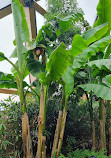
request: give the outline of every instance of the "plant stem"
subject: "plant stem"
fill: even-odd
[[[51,157],[52,158],[56,149],[57,149],[57,145],[60,133],[61,128],[62,116],[63,113],[60,109],[59,113],[56,127],[54,138],[52,150]]]
[[[44,110],[44,97],[45,99],[44,94],[44,88],[42,84],[41,85],[41,90],[40,103],[40,108],[38,120],[39,131],[38,136],[38,141],[37,154],[37,158],[41,158],[42,154],[42,143],[43,129],[43,124]]]
[[[92,148],[94,151],[96,150],[96,132],[95,132],[95,123],[94,124],[93,107],[92,107],[92,92],[91,91],[89,97],[88,97],[88,94],[86,92],[87,102],[88,102],[88,107],[89,107],[89,114],[90,114],[91,126],[92,126]],[[90,98],[89,98],[90,97]]]
[[[105,129],[105,109],[104,102],[100,97],[99,107],[99,111],[100,125],[100,148],[102,149],[106,149],[106,142]]]
[[[60,138],[58,143],[58,147],[57,151],[56,158],[58,158],[58,157],[60,154],[61,149],[62,145],[63,139],[65,128],[66,119],[67,113],[67,99],[65,99],[65,106],[63,111],[62,122],[61,127]]]
[[[109,155],[111,155],[111,104],[109,100],[108,101],[108,108],[109,120]]]

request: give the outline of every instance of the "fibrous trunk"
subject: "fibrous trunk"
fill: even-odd
[[[28,116],[26,112],[26,106],[24,94],[23,84],[23,80],[18,78],[17,76],[16,78],[18,89],[18,90],[20,101],[22,112],[22,133],[23,149],[23,158],[31,158],[33,157],[32,146],[31,138],[30,134],[29,121]]]
[[[111,104],[109,99],[108,102],[108,113],[109,117],[108,115],[109,121],[109,155],[111,155]]]
[[[56,149],[57,149],[57,146],[60,134],[61,127],[62,117],[63,112],[60,110],[59,113],[56,127],[54,138],[52,150],[51,157],[52,158]]]
[[[32,148],[32,144],[30,134],[30,130],[29,126],[28,115],[26,113],[26,111],[24,115],[22,115],[22,133],[23,147],[24,158],[32,158],[33,157]]]
[[[96,148],[96,134],[95,129],[94,116],[93,111],[92,98],[92,92],[90,92],[89,98],[86,92],[86,94],[89,108],[90,117],[91,121],[92,133],[92,148],[95,152]]]
[[[106,149],[106,142],[105,129],[105,109],[104,102],[101,98],[100,101],[100,106],[99,104],[100,112],[99,110],[100,123],[100,149]]]
[[[44,122],[43,124],[44,112],[44,88],[42,84],[41,85],[41,91],[40,104],[40,108],[38,120],[38,125],[39,129],[38,136],[38,141],[37,154],[37,158],[41,158],[42,156],[42,151],[43,137],[43,126]]]
[[[93,144],[92,148],[95,152],[96,148],[96,139],[95,126],[94,120],[92,120],[92,140]]]
[[[61,149],[63,140],[64,133],[66,120],[67,112],[65,108],[64,109],[62,119],[61,129],[60,134],[60,138],[58,143],[58,147],[57,151],[56,158],[58,158],[58,157],[60,154]]]

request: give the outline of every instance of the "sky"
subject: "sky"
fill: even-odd
[[[4,52],[7,57],[11,57],[10,56],[14,49],[13,41],[15,37],[14,36],[13,19],[12,14],[9,15],[2,19],[0,19],[0,52]],[[99,1],[100,0],[77,0],[79,8],[80,6],[84,12],[84,18],[89,22],[92,27],[94,22],[95,21],[96,15],[96,7]],[[7,73],[11,73],[11,65],[9,64],[5,61],[1,62],[0,63],[0,71]],[[44,22],[44,18],[38,13],[36,13],[37,29],[39,30],[43,26]],[[0,0],[0,9],[4,7],[7,3],[7,5],[10,4],[11,0]],[[39,4],[45,9],[46,9],[46,5],[45,0],[41,0],[37,3]],[[4,98],[6,98],[7,95],[1,94],[0,95],[0,100]],[[17,61],[14,59],[10,59],[14,62]],[[29,80],[27,77],[26,81],[29,82]]]

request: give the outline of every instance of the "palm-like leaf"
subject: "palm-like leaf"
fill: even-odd
[[[23,65],[24,61],[23,50],[22,51],[23,46],[23,42],[29,41],[29,32],[27,23],[23,7],[18,0],[12,0],[12,8],[14,23],[15,36],[17,52],[18,62],[18,64],[20,72],[21,72],[25,71],[22,69],[24,69]]]
[[[111,88],[110,88],[103,84],[104,85],[100,84],[89,83],[87,84],[79,85],[79,87],[80,87],[85,91],[89,92],[90,94],[91,91],[95,93],[94,94],[98,97],[100,97],[105,100],[111,100]]]
[[[88,45],[100,39],[101,38],[107,33],[108,29],[108,23],[104,23],[104,24],[98,26],[87,31],[82,34],[82,36]]]
[[[64,82],[65,98],[67,99],[68,99],[68,98],[73,91],[74,85],[74,74],[72,70],[71,70],[69,66],[68,68],[62,77],[62,79]]]
[[[106,48],[106,47],[110,42],[111,44],[111,36],[107,36],[99,40],[93,44],[91,45],[83,51],[77,59],[76,58],[73,64],[73,69],[77,69],[84,65],[87,61],[87,60],[91,58],[91,56],[95,54],[96,52],[102,50],[100,49]]]
[[[111,1],[109,0],[99,0],[98,7],[97,5],[97,10],[98,20],[96,21],[94,26],[97,26],[102,24],[108,22],[109,28],[110,31],[111,29]]]
[[[65,49],[65,47],[64,43],[60,43],[62,44],[51,54],[49,58],[49,62],[47,62],[46,67],[46,68],[45,72],[39,75],[40,79],[41,82],[45,84],[50,83],[50,81],[55,81],[59,79],[65,72],[69,65],[70,57],[69,59],[70,52]]]
[[[91,67],[96,68],[96,67],[100,69],[107,69],[111,71],[111,59],[98,59],[100,60],[95,60],[88,63],[86,64]]]

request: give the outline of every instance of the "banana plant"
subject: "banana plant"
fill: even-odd
[[[23,7],[20,3],[19,0],[12,0],[12,5],[11,3],[12,8],[13,20],[14,24],[15,38],[14,43],[16,47],[12,55],[18,58],[18,60],[16,64],[13,64],[10,59],[7,58],[4,54],[0,52],[0,61],[7,60],[12,66],[14,71],[14,75],[16,79],[15,88],[17,84],[17,86],[20,100],[20,104],[22,111],[22,131],[23,149],[23,156],[26,157],[32,157],[32,149],[31,144],[30,131],[29,126],[28,117],[26,113],[26,105],[24,92],[24,88],[23,81],[25,77],[26,67],[27,62],[26,61],[24,57],[24,52],[28,50],[25,50],[24,45],[25,42],[29,42],[29,32],[27,23]],[[14,79],[12,76],[7,75],[7,77],[11,77],[11,79],[7,81],[10,81]]]
[[[97,51],[101,51],[102,50],[104,51],[107,46],[111,43],[111,36],[109,36],[111,35],[104,37],[105,33],[106,35],[109,29],[108,24],[109,23],[104,23],[106,24],[101,24],[101,25],[96,27],[91,30],[86,31],[88,32],[83,33],[82,37],[78,35],[75,36],[73,42],[74,42],[76,42],[76,37],[77,38],[79,39],[79,44],[77,47],[77,43],[76,43],[76,47],[72,42],[72,46],[71,50],[72,54],[74,51],[73,59],[75,60],[71,60],[73,61],[72,70],[76,72],[80,70],[78,69],[84,68],[84,64],[87,63],[90,58],[94,55],[95,55]],[[75,58],[75,57],[77,53],[78,56]],[[102,34],[101,32],[102,30]]]
[[[83,54],[81,53],[86,49],[88,49],[89,44],[93,43],[94,42],[104,36],[108,29],[108,24],[104,24],[100,26],[90,30],[82,35],[83,36],[78,35],[78,34],[74,36],[74,38],[72,44],[72,48],[70,50],[70,65],[67,69],[63,76],[61,77],[62,81],[63,88],[64,102],[65,106],[63,106],[63,112],[59,111],[58,120],[56,128],[55,135],[54,139],[55,139],[53,143],[52,154],[51,156],[52,158],[57,148],[56,157],[58,157],[59,156],[62,144],[64,132],[66,119],[67,111],[67,102],[70,95],[73,91],[74,87],[74,79],[75,73],[76,73],[79,68],[78,64],[75,70],[73,65],[76,59],[79,54]],[[58,122],[62,122],[61,126],[60,123]],[[86,59],[85,63],[87,61]],[[58,131],[59,133],[56,132]],[[78,69],[77,68],[78,66]]]
[[[49,58],[49,60],[50,61],[46,62],[46,67],[44,72],[40,74],[39,75],[39,79],[41,83],[41,92],[40,105],[40,109],[38,121],[39,128],[38,143],[37,157],[39,158],[43,157],[42,154],[42,152],[44,156],[45,149],[46,147],[44,145],[45,130],[46,114],[46,103],[48,94],[48,90],[50,82],[58,80],[62,76],[69,65],[70,56],[69,55],[69,50],[68,52],[65,48],[67,47],[63,44],[65,43],[61,43],[61,45],[56,48],[52,53]],[[36,73],[35,76],[37,75]],[[41,139],[44,138],[43,140]],[[33,74],[34,76],[34,73]]]
[[[95,42],[96,47],[99,49],[100,45],[97,46],[95,41],[100,39],[100,38],[104,36],[108,29],[108,25],[106,24],[104,24],[100,26],[93,29],[89,31],[82,35],[85,37],[87,36],[87,40],[84,40],[83,37],[82,37],[78,35],[75,36],[73,41],[72,43],[72,47],[70,51],[71,52],[70,56],[71,58],[70,65],[64,74],[61,78],[63,82],[63,88],[64,94],[65,104],[63,112],[63,114],[59,113],[60,114],[58,118],[58,119],[60,123],[61,118],[61,114],[62,116],[62,123],[60,129],[61,129],[60,132],[60,138],[58,143],[58,147],[56,157],[58,157],[60,153],[60,151],[62,144],[63,137],[64,133],[66,117],[67,110],[67,102],[69,97],[73,90],[74,86],[74,75],[80,67],[77,64],[78,68],[74,69],[74,63],[72,64],[73,59],[75,63],[74,57],[75,58],[78,55],[85,51],[85,47],[87,49],[89,49],[88,45],[94,42]],[[55,142],[54,141],[54,147],[56,147],[55,149],[57,148],[57,141],[55,146]],[[97,43],[101,44],[104,40],[101,40]],[[55,131],[55,137],[57,140],[57,134]],[[79,47],[78,48],[78,43],[80,45],[81,43],[81,47]],[[55,150],[53,150],[52,155],[53,156]],[[95,52],[96,54],[96,51]]]
[[[108,30],[105,35],[104,33],[104,38],[106,38],[106,40],[108,36],[106,35],[110,35],[111,25],[111,13],[110,15],[111,11],[110,9],[111,7],[111,2],[107,0],[106,1],[104,0],[99,0],[99,2],[97,8],[97,12],[98,18],[94,25],[94,27],[96,27],[100,25],[105,23],[106,21],[108,24]],[[111,47],[110,41],[108,45],[106,43],[106,46],[104,45],[102,49],[98,51],[104,52],[104,55],[103,60],[93,61],[89,63],[90,67],[91,65],[95,66],[94,65],[96,66],[99,65],[99,69],[98,71],[104,67],[108,67],[108,66],[109,63],[109,68],[110,66],[110,65],[107,58],[109,58]],[[105,122],[104,118],[106,117],[104,115],[105,113],[103,100],[102,102],[100,98],[100,112],[101,110],[100,117],[100,130],[101,148],[106,148],[106,147],[105,143],[106,145],[105,130]],[[89,90],[93,89],[97,95],[98,95],[101,86],[104,86],[100,84],[101,85],[96,84],[92,85],[92,83],[89,83],[88,86],[89,88],[91,85],[92,88]],[[101,94],[101,98],[105,99],[106,94],[104,97],[102,94]],[[91,48],[90,51],[91,52],[87,51],[91,54],[93,53],[93,51]],[[110,96],[109,95],[109,99],[108,99],[108,95],[107,93],[107,98],[108,100],[110,100]],[[80,63],[84,60],[80,61],[82,60],[80,58],[79,63]],[[97,75],[97,68],[95,72]],[[97,88],[94,90],[93,88],[95,87]],[[108,88],[104,85],[106,89]],[[103,92],[102,88],[101,91],[102,91],[101,93]],[[86,54],[86,58],[88,57]],[[96,85],[97,85],[99,86],[96,87]],[[102,77],[103,76],[99,77],[102,78]],[[110,145],[111,143],[111,142],[109,143]],[[108,64],[107,63],[105,62],[108,62]],[[98,93],[97,91],[98,88]],[[102,126],[101,124],[102,122]],[[97,43],[98,45],[98,42]],[[106,48],[106,51],[105,49]],[[104,60],[105,59],[107,60]],[[84,88],[85,90],[85,87]],[[110,148],[109,149],[110,151]],[[111,154],[111,151],[110,152]]]

